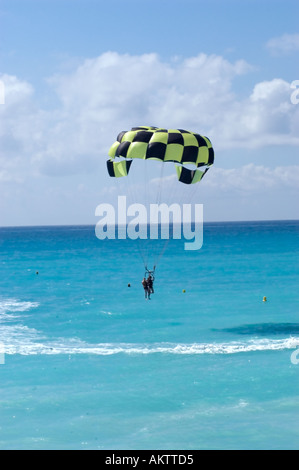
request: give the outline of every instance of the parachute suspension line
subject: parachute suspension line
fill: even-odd
[[[189,204],[194,200],[196,195],[199,193],[199,189],[200,185],[196,183],[192,185],[189,186],[191,186],[188,196],[187,203]]]
[[[136,168],[132,168],[130,174],[124,178],[120,178],[125,180],[126,182],[127,191],[128,198],[127,205],[130,205],[137,202],[138,200],[138,193],[140,194],[140,190],[138,191],[138,184],[135,177],[134,179],[134,177],[137,173],[135,172]],[[141,259],[142,259],[144,266],[147,264],[146,255],[141,241],[139,237],[134,241],[136,242],[136,246],[139,253]]]
[[[156,259],[154,268],[156,268],[164,254],[168,246],[170,239],[169,237],[165,242],[161,252],[160,253],[157,259]]]
[[[173,201],[174,196],[178,197],[179,182],[174,174],[170,178],[166,179],[166,184],[163,184],[163,175],[162,178],[161,191],[159,197],[159,204],[165,202],[169,206],[176,202],[180,205],[180,201]],[[162,226],[161,229],[161,243],[157,245],[157,249],[156,256],[154,262],[155,266],[158,265],[166,250],[173,235],[173,230],[169,226],[168,238],[162,240]],[[164,165],[167,163],[169,169],[173,167],[169,163],[163,161],[163,170],[165,169]],[[164,189],[164,194],[162,193]]]
[[[135,172],[131,171],[129,175],[123,178],[116,178],[118,189],[118,195],[122,195],[125,190],[127,197],[127,206],[136,202],[137,202],[138,187],[136,181],[134,180]],[[142,251],[142,244],[139,238],[136,240],[132,240],[135,241],[135,245],[145,267],[147,262],[144,251],[144,248]],[[134,170],[134,168],[131,169]],[[126,229],[127,231],[127,226]]]
[[[178,181],[174,176],[173,179],[168,182],[169,191],[166,203],[170,206],[173,204],[178,204],[181,209],[181,216],[183,213],[183,204],[189,204],[193,202],[195,196],[198,191],[198,184],[190,185],[184,185]],[[162,247],[160,253],[157,253],[157,257],[155,260],[155,265],[157,266],[164,254],[168,247],[171,237],[173,237],[173,232],[169,234],[169,238],[165,240],[165,242]],[[185,190],[181,192],[177,190],[179,190],[178,185],[185,187]]]
[[[161,165],[160,172],[160,176],[158,181],[157,184],[158,187],[156,193],[156,200],[155,202],[158,207],[161,203],[163,199],[162,200],[162,195],[164,183],[163,178],[164,177],[165,161],[160,161],[162,162],[156,162]],[[152,241],[152,247],[153,245],[152,257],[155,265],[156,267],[156,263],[155,261],[159,254],[160,248],[161,248],[161,244],[159,243],[159,239],[158,239],[154,241]],[[159,235],[159,226],[158,228],[158,237]]]
[[[161,161],[163,162],[160,162],[161,166],[160,174],[159,185],[157,194],[156,203],[158,206],[161,202],[163,186],[163,180],[165,164],[165,161]]]
[[[156,266],[154,266],[152,270],[149,270],[147,266],[145,266],[145,276],[144,276],[145,278],[150,275],[152,278],[154,282],[155,279],[155,274]]]
[[[145,159],[144,170],[144,178],[145,198],[144,205],[145,205],[147,212],[149,209],[148,205],[149,203],[149,197],[150,195],[149,190],[148,171],[148,163],[149,163],[147,159]],[[146,222],[147,226],[146,227],[147,239],[145,244],[144,242],[145,253],[146,265],[148,265],[149,251],[149,244],[148,239],[150,235],[148,232],[149,227],[148,226],[148,219]]]
[[[120,133],[110,149],[109,154],[110,159],[107,163],[108,172],[110,176],[118,178],[130,174],[127,184],[127,195],[131,194],[132,203],[144,202],[148,211],[148,196],[152,196],[152,187],[149,188],[150,173],[147,176],[148,159],[154,159],[162,162],[160,180],[156,184],[156,180],[151,181],[157,190],[157,204],[162,202],[162,193],[164,189],[164,199],[168,204],[168,213],[175,194],[175,201],[182,209],[182,202],[191,201],[197,191],[197,184],[202,178],[201,172],[192,171],[184,166],[185,162],[194,163],[196,168],[214,165],[214,152],[211,142],[208,137],[202,136],[196,133],[179,129],[175,130],[145,126],[141,126]],[[164,165],[166,160],[168,170],[168,162],[173,162],[183,166],[175,169],[180,183],[187,183],[187,188],[184,184],[180,189],[176,177],[163,179]],[[151,244],[148,240],[145,242],[135,235],[132,239],[137,239],[138,248],[145,265],[148,266],[148,257]],[[145,182],[142,186],[141,172],[136,172],[136,161],[132,172],[130,168],[133,158],[143,162]],[[165,245],[160,254],[159,260],[164,253],[169,242],[170,236],[168,236]],[[131,185],[132,177],[135,174],[139,182]],[[140,201],[140,194],[145,194],[145,201]],[[147,249],[147,256],[142,253],[142,247]],[[160,225],[158,235],[164,235]],[[143,238],[150,238],[147,227],[146,234]],[[137,190],[138,198],[132,195]],[[114,157],[121,157],[126,161],[119,160]],[[173,221],[181,219],[174,216]],[[171,237],[175,235],[172,230]],[[159,246],[156,242],[155,249]],[[192,211],[190,211],[192,221]],[[194,188],[191,187],[194,182]]]
[[[140,175],[139,180],[140,189],[135,196],[134,203],[143,203],[147,211],[149,210],[149,202],[150,192],[149,187],[148,166],[149,162],[146,158],[143,162],[143,167],[141,171],[135,174]],[[143,240],[138,237],[137,242],[139,246],[140,251],[142,254],[143,263],[145,268],[149,262],[150,244],[148,239],[150,234],[148,232],[148,225],[146,225],[146,233],[147,239]],[[143,194],[143,200],[140,200],[140,195]],[[137,163],[137,164],[141,163],[140,159]],[[142,185],[142,192],[141,189],[141,183]]]
[[[193,200],[195,204],[197,203],[196,199],[199,194],[200,190],[200,186],[199,184],[195,184],[193,185],[189,185],[192,186],[187,189],[188,193],[186,201],[187,204],[191,204]],[[192,221],[192,213],[191,215],[191,223]],[[193,186],[195,187],[192,187]]]
[[[178,181],[174,175],[172,179],[166,180],[166,185],[163,185],[163,175],[162,178],[161,190],[159,196],[159,204],[165,202],[169,207],[172,203],[173,195],[177,195],[178,189]],[[170,239],[172,236],[172,234],[169,226],[168,238],[164,240],[162,238],[162,226],[161,228],[161,243],[157,243],[157,249],[155,254],[154,263],[156,267],[158,265],[166,250],[169,244]],[[167,163],[169,166],[169,162],[164,162],[163,160],[162,166],[163,164],[163,169],[162,176],[164,173],[164,165]],[[163,186],[164,188],[164,196],[163,193]]]

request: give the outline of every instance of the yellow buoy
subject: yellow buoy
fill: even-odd
[[[267,297],[265,295],[263,298],[263,302],[267,302]]]

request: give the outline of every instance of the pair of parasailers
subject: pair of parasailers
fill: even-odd
[[[153,284],[154,280],[150,272],[146,280],[145,276],[142,281],[142,283],[144,290],[145,294],[145,298],[150,300],[150,297],[154,292]]]

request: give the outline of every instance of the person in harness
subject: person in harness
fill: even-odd
[[[152,294],[154,293],[153,283],[153,279],[151,275],[150,273],[147,279],[147,284],[149,293]]]
[[[146,271],[145,276],[143,279],[142,283],[145,293],[145,298],[150,300],[150,296],[154,293],[154,289],[153,285],[155,278],[155,267],[151,272],[146,266]]]
[[[150,293],[148,285],[148,283],[145,277],[144,277],[142,281],[142,284],[144,289],[145,295],[145,299],[150,299]]]

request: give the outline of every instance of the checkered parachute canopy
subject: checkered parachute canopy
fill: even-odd
[[[176,167],[177,175],[180,182],[187,184],[193,184],[200,181],[214,162],[214,151],[211,142],[208,138],[192,132],[180,129],[168,129],[153,127],[142,126],[132,128],[131,131],[124,131],[119,134],[116,141],[110,148],[109,153],[110,158],[107,162],[108,173],[112,177],[128,176],[133,159],[153,160],[165,162],[174,162]],[[194,170],[187,169],[184,165],[190,165],[195,166]],[[202,166],[203,171],[197,169]]]

